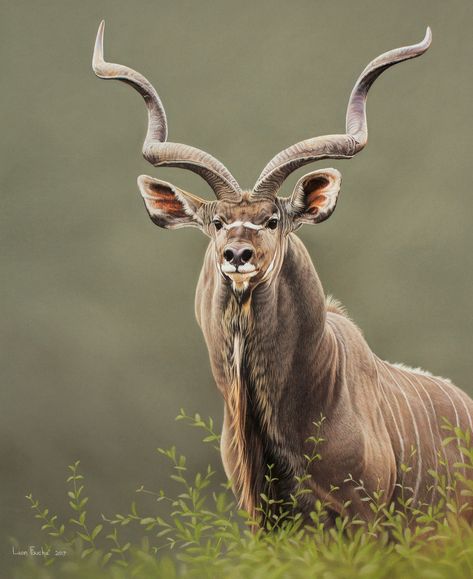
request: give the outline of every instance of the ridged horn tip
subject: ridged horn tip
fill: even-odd
[[[105,23],[105,20],[101,20],[96,37],[92,62],[92,67],[95,73],[99,76],[101,73],[100,67],[105,63],[104,58],[103,43]]]
[[[419,44],[419,48],[424,52],[430,47],[432,40],[432,32],[430,26],[427,26],[426,32],[424,38]]]

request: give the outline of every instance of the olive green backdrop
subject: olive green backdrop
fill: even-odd
[[[193,314],[194,291],[207,241],[197,230],[163,231],[151,225],[135,184],[140,172],[156,175],[203,196],[211,195],[204,181],[179,169],[153,169],[140,157],[147,117],[142,99],[125,84],[97,80],[89,67],[98,21],[106,18],[105,56],[138,69],[156,85],[168,114],[171,140],[196,145],[221,159],[243,185],[251,186],[265,163],[279,150],[306,137],[343,131],[346,102],[354,81],[369,60],[386,50],[423,39],[426,25],[433,27],[433,45],[425,56],[390,70],[375,83],[368,102],[370,143],[352,162],[328,161],[343,172],[344,181],[338,209],[327,223],[301,230],[326,290],[342,300],[378,355],[449,376],[472,394],[473,206],[471,148],[473,129],[472,102],[473,4],[470,0],[434,1],[208,1],[3,1],[0,22],[1,64],[1,152],[2,360],[0,440],[1,494],[1,553],[6,565],[13,563],[7,537],[16,536],[22,547],[38,543],[38,528],[23,497],[30,490],[61,514],[65,509],[65,466],[79,458],[87,475],[92,508],[109,514],[126,508],[139,483],[158,488],[168,472],[154,448],[176,443],[197,467],[211,460],[220,469],[218,456],[199,442],[195,431],[173,421],[179,407],[213,416],[220,425],[222,404],[211,377],[206,350]],[[286,183],[287,194],[303,171],[299,172]]]

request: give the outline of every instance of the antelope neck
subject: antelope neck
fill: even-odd
[[[227,363],[233,367],[238,364],[235,370],[246,385],[247,394],[256,396],[255,402],[262,402],[263,390],[268,396],[263,405],[269,410],[270,405],[276,411],[275,407],[282,399],[292,394],[291,390],[300,387],[292,382],[296,364],[303,375],[311,374],[315,380],[306,382],[314,385],[320,392],[327,385],[319,383],[326,378],[325,366],[332,357],[334,339],[326,325],[326,309],[324,293],[321,284],[305,247],[295,235],[290,234],[281,268],[270,283],[264,282],[240,297],[235,295],[228,285],[220,283],[223,329],[230,351],[226,351]],[[275,416],[262,416],[265,423]]]

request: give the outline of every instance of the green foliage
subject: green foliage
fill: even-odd
[[[310,526],[304,524],[296,506],[311,492],[307,485],[310,465],[321,458],[318,448],[323,441],[319,433],[323,422],[322,418],[314,424],[315,434],[307,441],[313,447],[306,456],[307,472],[296,479],[295,489],[288,502],[273,496],[272,489],[276,481],[273,465],[268,465],[265,490],[255,520],[237,507],[227,483],[220,489],[213,484],[214,472],[210,466],[202,472],[190,473],[184,456],[174,447],[157,450],[170,464],[176,492],[173,496],[139,487],[137,494],[150,496],[155,504],[151,512],[140,512],[137,501],[132,502],[128,513],[103,518],[100,524],[90,525],[84,479],[79,461],[68,467],[67,495],[72,514],[68,521],[62,522],[29,493],[27,498],[47,540],[42,549],[48,553],[39,563],[33,557],[17,570],[17,578],[61,579],[107,577],[112,579],[157,577],[234,578],[364,577],[368,578],[421,577],[473,577],[473,530],[458,514],[466,509],[466,503],[473,496],[473,483],[464,474],[473,468],[472,436],[445,422],[443,428],[450,433],[444,440],[444,445],[457,444],[461,458],[448,478],[432,471],[432,478],[438,491],[438,502],[433,505],[413,506],[410,489],[402,488],[397,504],[386,502],[382,489],[369,493],[362,483],[348,474],[345,482],[352,485],[373,512],[369,521],[342,513],[331,527],[326,524],[326,507],[320,500],[314,502]],[[182,409],[176,418],[204,431],[204,442],[218,447],[220,436],[215,433],[212,419],[204,420],[197,414],[189,416]],[[141,540],[132,542],[122,538],[128,526],[140,531]],[[453,497],[459,484],[466,502],[459,505]],[[410,466],[402,465],[402,472],[409,472]]]

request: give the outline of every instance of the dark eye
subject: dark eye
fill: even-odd
[[[212,222],[215,227],[217,231],[221,229],[223,226],[222,222],[218,219],[214,219]]]
[[[276,229],[278,225],[278,219],[276,218],[270,218],[266,224],[266,227],[272,230]]]

